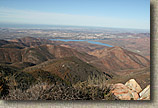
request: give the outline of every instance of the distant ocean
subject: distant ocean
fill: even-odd
[[[71,27],[69,26],[55,25],[49,25],[35,24],[8,24],[0,23],[0,27],[3,28],[12,28],[25,29],[49,29],[62,28]]]
[[[115,31],[124,32],[143,33],[150,33],[150,30],[142,29],[132,29],[122,28],[118,28],[102,27],[86,26],[77,26],[61,25],[53,25],[37,24],[16,24],[10,23],[12,24],[6,23],[0,23],[0,28],[10,28],[25,29],[86,29],[91,30],[89,29],[102,30],[109,31],[113,31],[117,32]]]

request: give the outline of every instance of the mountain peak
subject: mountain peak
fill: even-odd
[[[126,50],[118,46],[113,46],[115,47],[108,48],[108,51],[118,50],[116,51]]]

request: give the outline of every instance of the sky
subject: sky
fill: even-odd
[[[106,27],[125,28],[146,29],[150,29],[150,0],[0,0],[0,23],[21,24],[37,24],[58,25],[64,25],[85,26],[91,26]]]

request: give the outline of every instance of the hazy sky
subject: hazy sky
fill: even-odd
[[[7,23],[28,24],[45,24],[66,25],[70,25],[89,26],[93,26],[112,27],[131,28],[146,29],[150,29],[150,0],[0,0],[0,23]]]

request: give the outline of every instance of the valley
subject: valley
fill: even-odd
[[[124,83],[131,79],[135,79],[143,90],[147,85],[150,85],[150,34],[142,32],[129,32],[117,29],[118,30],[101,29],[87,28],[83,29],[83,28],[43,29],[19,29],[0,28],[0,80],[2,89],[0,89],[0,98],[7,100],[77,100],[119,100],[116,96],[109,91],[109,87],[113,84],[120,83]],[[33,97],[34,93],[37,96]],[[21,98],[18,96],[22,95]],[[26,94],[29,92],[31,94]],[[17,93],[14,95],[13,93]]]

